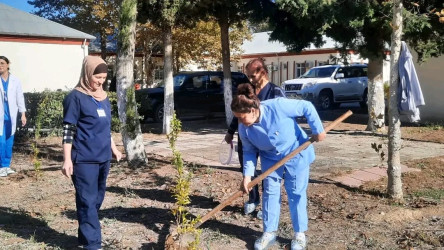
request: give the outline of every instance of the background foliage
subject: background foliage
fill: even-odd
[[[43,92],[25,93],[25,101],[27,109],[27,125],[23,128],[19,128],[19,135],[25,133],[34,133],[36,129],[36,120],[40,112],[40,135],[44,136],[55,135],[59,136],[62,134],[63,112],[63,100],[69,92],[65,91],[45,91]],[[120,122],[118,116],[116,92],[109,92],[108,95],[111,103],[112,113],[112,132],[119,132],[120,126]]]

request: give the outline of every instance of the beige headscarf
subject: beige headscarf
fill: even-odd
[[[77,90],[83,93],[91,96],[98,101],[102,101],[106,99],[107,95],[106,91],[103,90],[103,84],[102,87],[94,91],[93,90],[90,86],[90,84],[89,80],[92,76],[97,66],[101,64],[106,64],[104,60],[101,58],[97,56],[86,56],[84,59],[82,66],[81,75],[79,81],[79,82],[75,88]]]

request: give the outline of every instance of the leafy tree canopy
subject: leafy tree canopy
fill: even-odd
[[[209,69],[217,69],[222,64],[221,43],[221,34],[219,26],[215,20],[211,20],[207,21],[199,21],[194,28],[190,29],[178,28],[173,31],[173,43],[175,58],[179,60],[179,68],[182,68],[189,63],[192,62],[198,63],[201,67]],[[251,34],[248,30],[247,26],[245,25],[238,25],[231,29],[229,33],[230,39],[230,54],[235,57],[241,55],[241,46],[245,38],[251,38]]]
[[[384,50],[389,47],[392,30],[391,21],[392,1],[382,0],[287,0],[277,0],[274,7],[268,13],[272,16],[271,20],[273,31],[270,39],[282,41],[291,51],[300,51],[312,43],[316,46],[322,46],[322,35],[327,35],[339,43],[339,48],[356,50],[364,57],[376,59],[384,57]],[[444,27],[435,13],[444,7],[442,0],[422,0],[413,2],[404,0],[404,38],[418,53],[420,62],[432,56],[440,56],[444,50]]]
[[[85,32],[113,34],[117,26],[118,18],[118,13],[121,0],[31,0],[27,2],[32,5],[37,9],[34,14],[63,24],[80,30]]]
[[[31,0],[27,2],[32,5],[38,10],[33,13],[35,14],[62,24],[92,34],[98,34],[100,43],[100,47],[103,59],[106,59],[107,45],[108,39],[113,39],[113,35],[117,29],[118,23],[119,8],[122,0]]]

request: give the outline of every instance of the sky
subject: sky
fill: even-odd
[[[31,12],[33,10],[33,6],[28,4],[27,1],[29,0],[0,0],[0,3],[2,3],[10,6],[27,12]]]

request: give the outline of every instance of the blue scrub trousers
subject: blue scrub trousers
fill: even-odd
[[[288,198],[289,208],[293,226],[294,232],[305,232],[308,228],[307,197],[307,191],[309,176],[309,166],[302,166],[298,165],[294,176],[290,176],[288,172],[284,172],[284,184]],[[281,178],[272,177],[268,176],[264,181],[263,204],[262,203],[263,215],[263,220],[264,232],[274,232],[278,230],[281,204]]]
[[[101,248],[101,228],[98,213],[104,199],[106,187],[106,181],[110,167],[110,161],[102,163],[75,163],[73,172],[72,180],[74,184],[76,192],[76,204],[78,221],[79,225],[78,232],[78,236],[79,244],[84,246],[85,249],[94,250]]]
[[[0,167],[2,168],[6,167],[10,167],[12,156],[12,152],[14,140],[14,135],[11,135],[12,127],[11,120],[9,119],[4,119],[3,133],[0,137]]]

